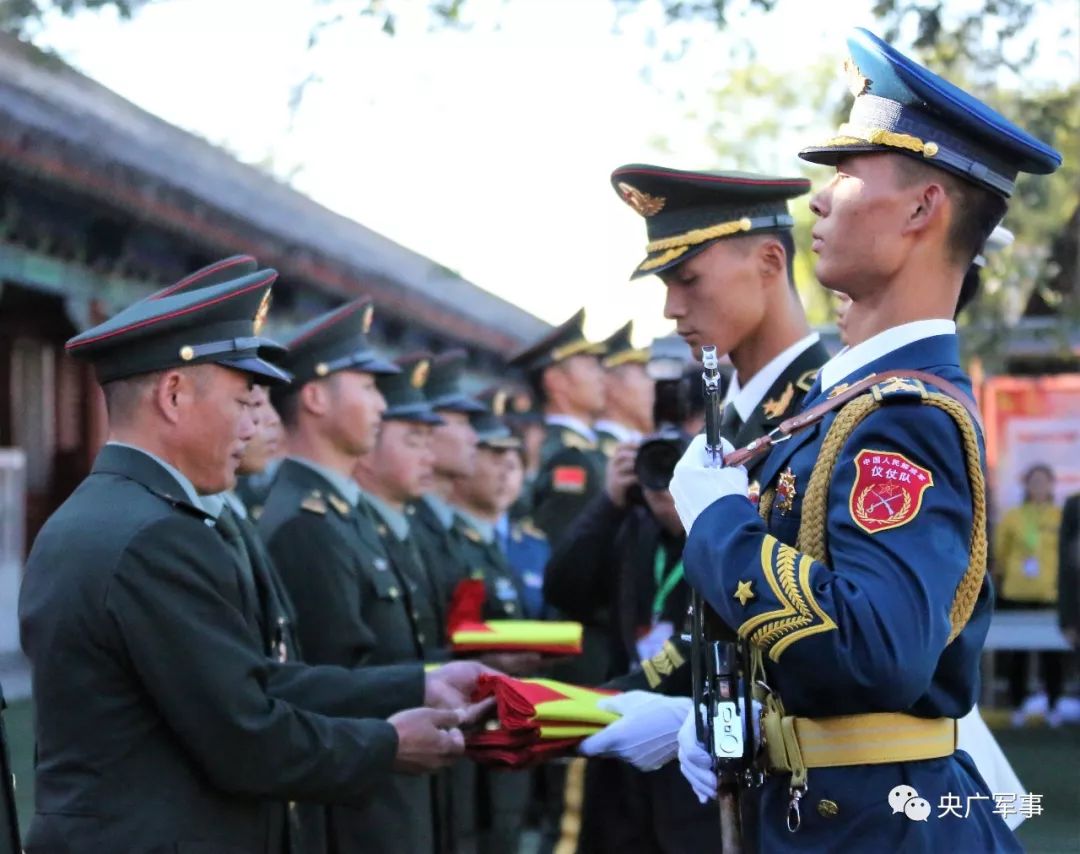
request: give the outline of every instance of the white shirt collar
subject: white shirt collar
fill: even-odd
[[[421,500],[425,501],[445,530],[449,530],[453,525],[455,508],[432,491],[423,495]]]
[[[943,319],[927,319],[908,323],[887,329],[857,345],[843,349],[824,365],[819,375],[823,392],[870,363],[895,350],[920,340],[941,335],[954,335],[956,331],[955,321]]]
[[[751,377],[745,386],[740,386],[737,375],[733,375],[724,400],[724,406],[729,404],[733,405],[742,421],[748,421],[765,396],[784,371],[805,351],[820,340],[819,333],[813,332],[791,345],[771,360],[767,364]]]
[[[247,519],[248,515],[247,509],[243,502],[234,491],[228,491],[220,494],[226,504],[228,504],[235,514],[240,518]]]
[[[590,426],[580,419],[574,416],[563,414],[550,414],[545,416],[545,420],[548,425],[558,426],[573,430],[590,441],[595,443],[597,439],[595,432]]]
[[[621,443],[640,441],[643,436],[640,432],[612,420],[606,419],[601,419],[594,423],[594,432],[605,432],[615,437],[616,440]]]

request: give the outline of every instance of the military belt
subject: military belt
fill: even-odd
[[[951,756],[957,745],[957,720],[950,718],[927,719],[900,713],[871,713],[815,719],[783,715],[771,711],[761,716],[768,767],[770,772],[787,773],[805,779],[806,769],[916,761]]]

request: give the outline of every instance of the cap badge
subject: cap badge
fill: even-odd
[[[269,288],[264,295],[258,307],[253,319],[253,335],[258,336],[266,320],[270,307],[272,299],[272,292]]]
[[[506,410],[507,394],[504,390],[497,390],[493,396],[491,406],[492,411],[495,416],[500,417],[504,415]]]
[[[179,353],[180,358],[185,361],[191,361],[195,356],[195,352],[193,347],[189,345],[185,345],[180,348]]]
[[[416,389],[422,389],[428,379],[430,368],[430,362],[426,358],[416,363],[413,369],[410,379],[411,386]]]
[[[370,330],[372,324],[374,311],[374,306],[370,303],[364,310],[362,315],[361,328],[362,333],[366,335]]]
[[[639,190],[626,182],[619,182],[617,186],[620,194],[625,202],[639,214],[646,217],[653,216],[662,210],[666,202],[665,197],[654,196]]]
[[[872,81],[863,75],[851,57],[844,60],[843,69],[847,77],[849,89],[854,96],[858,97],[864,94],[868,91]]]

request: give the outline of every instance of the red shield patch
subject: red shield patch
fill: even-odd
[[[552,480],[553,490],[560,492],[581,493],[585,492],[587,476],[585,469],[579,466],[557,466],[553,469]]]
[[[925,490],[933,486],[933,476],[929,470],[914,463],[902,454],[887,451],[861,450],[855,457],[854,461],[857,471],[849,502],[849,508],[852,518],[859,527],[871,534],[899,527],[912,520],[920,511]]]

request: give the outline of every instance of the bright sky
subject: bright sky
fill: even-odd
[[[735,17],[725,34],[706,23],[665,27],[657,0],[643,0],[635,12],[617,18],[614,0],[467,0],[464,19],[475,23],[466,31],[430,30],[426,1],[407,2],[395,36],[384,35],[372,19],[355,16],[356,0],[156,0],[127,22],[110,11],[49,19],[36,42],[52,48],[77,68],[150,112],[224,146],[246,162],[272,161],[274,170],[317,201],[451,268],[472,281],[555,324],[583,305],[588,309],[587,333],[600,338],[632,317],[638,345],[672,328],[661,316],[663,288],[653,277],[630,284],[626,278],[644,252],[642,220],[618,200],[607,181],[613,167],[640,160],[687,168],[738,168],[715,160],[705,132],[709,89],[720,81],[737,45],[751,39],[760,60],[795,74],[821,56],[835,57],[839,77],[847,26],[872,26],[869,0],[830,0],[826,16],[820,3],[780,0],[776,12]],[[1037,17],[1041,59],[1035,75],[1076,75],[1076,0],[1056,0]],[[797,139],[767,156],[767,167],[780,173],[797,174]],[[306,47],[312,23],[337,11],[348,13],[310,52]],[[289,92],[312,71],[317,75],[293,121],[289,119]],[[688,38],[686,55],[673,63],[656,60]]]

